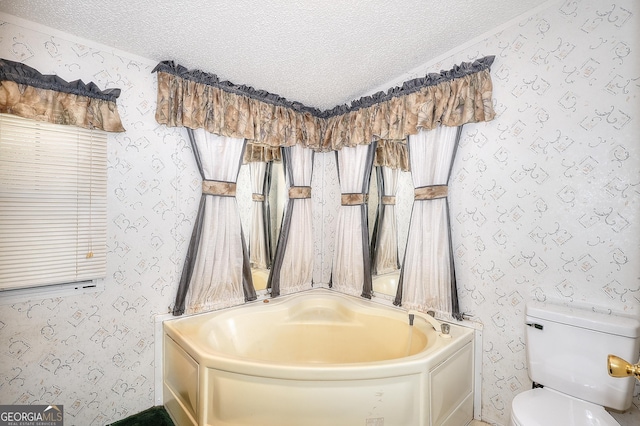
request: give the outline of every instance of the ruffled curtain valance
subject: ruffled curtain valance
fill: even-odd
[[[79,80],[68,82],[55,75],[44,75],[32,68],[24,64],[0,58],[0,112],[55,124],[70,125],[88,129],[96,129],[112,132],[125,132],[116,105],[116,100],[120,94],[120,89],[113,89],[101,90],[93,83],[86,84]]]
[[[274,147],[258,145],[251,143],[246,144],[245,152],[243,158],[243,164],[246,164],[256,162],[270,162],[274,161],[278,162],[281,161],[281,153],[279,145]]]
[[[343,147],[368,144],[374,141],[390,141],[377,150],[388,155],[376,159],[376,164],[406,168],[408,164],[406,152],[406,137],[423,129],[430,130],[440,125],[452,127],[474,122],[490,121],[495,115],[492,103],[492,84],[489,71],[494,57],[488,56],[469,63],[463,63],[450,70],[407,81],[401,86],[354,101],[351,106],[343,105],[323,112],[266,92],[220,80],[216,75],[187,69],[170,61],[161,62],[154,70],[158,75],[158,96],[156,119],[161,125],[203,128],[210,132],[226,136],[244,138],[253,145],[269,147],[301,145],[319,151],[339,150]]]
[[[216,76],[198,71],[191,71],[170,61],[160,63],[154,70],[158,75],[158,93],[156,115],[157,122],[172,127],[202,128],[211,133],[230,137],[247,139],[248,143],[272,147],[300,145],[315,149],[319,148],[321,121],[312,110],[301,105],[289,102],[284,99],[266,92],[259,92],[247,86],[237,86],[227,82],[220,82]]]
[[[392,169],[399,169],[403,171],[409,171],[410,167],[406,143],[406,139],[401,140],[381,140],[377,142],[374,163],[375,166],[383,166]]]
[[[369,143],[375,140],[405,140],[407,136],[417,134],[419,129],[431,130],[440,125],[453,127],[474,122],[490,121],[495,115],[492,104],[492,85],[489,69],[494,57],[486,57],[471,63],[464,63],[450,70],[405,82],[402,86],[391,89],[386,93],[381,93],[352,102],[351,108],[339,107],[329,112],[323,135],[323,147],[337,150],[344,146],[352,146]]]

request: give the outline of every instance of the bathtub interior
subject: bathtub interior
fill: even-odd
[[[238,312],[221,315],[209,324],[200,328],[199,336],[203,344],[207,344],[210,350],[227,355],[260,361],[299,364],[329,364],[366,363],[400,358],[414,355],[424,350],[436,341],[437,333],[425,323],[416,320],[411,326],[406,312],[385,312],[384,316],[377,312],[371,313],[371,308],[365,309],[357,304],[346,304],[343,298],[329,298],[325,297],[307,298],[295,304],[266,304],[259,310],[248,313]]]

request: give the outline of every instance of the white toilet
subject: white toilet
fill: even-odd
[[[526,321],[525,332],[528,374],[531,380],[542,386],[517,394],[512,403],[511,426],[620,426],[603,407],[608,407],[617,410],[625,410],[631,406],[635,378],[613,378],[608,375],[607,358],[610,353],[632,361],[636,361],[640,352],[640,321],[632,318],[609,315],[549,304],[531,303],[526,306]]]

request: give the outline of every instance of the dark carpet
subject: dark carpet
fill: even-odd
[[[113,423],[109,426],[174,426],[174,424],[163,406],[156,406]]]

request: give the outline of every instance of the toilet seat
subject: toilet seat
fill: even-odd
[[[618,422],[601,406],[563,394],[548,388],[536,388],[517,395],[512,402],[511,425],[516,426],[619,426]]]

